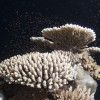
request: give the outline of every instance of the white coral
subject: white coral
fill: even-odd
[[[57,90],[67,84],[68,84],[69,81],[71,81],[75,80],[76,76],[76,72],[77,73],[74,66],[75,66],[75,59],[76,59],[77,62],[77,58],[71,58],[69,57],[73,55],[74,54],[67,52],[58,51],[54,51],[50,53],[40,53],[38,52],[34,53],[26,54],[22,56],[18,55],[10,58],[11,59],[4,60],[4,61],[0,63],[0,76],[4,78],[5,80],[11,84],[12,83],[26,85],[32,87],[42,88],[42,87],[50,89]],[[71,61],[73,62],[70,62]]]

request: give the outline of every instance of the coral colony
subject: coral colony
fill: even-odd
[[[51,100],[48,94],[52,95],[53,100],[94,100],[94,95],[96,91],[97,85],[97,84],[95,80],[99,80],[100,78],[100,68],[92,57],[91,54],[96,52],[100,52],[100,48],[96,47],[88,47],[88,44],[94,41],[95,41],[96,36],[95,32],[91,29],[90,28],[82,27],[78,25],[70,24],[66,24],[60,27],[46,28],[41,31],[43,37],[30,37],[31,41],[38,43],[42,43],[42,44],[47,46],[53,50],[50,52],[46,52],[40,53],[42,52],[32,52],[22,55],[17,55],[5,60],[0,63],[0,76],[3,80],[5,82],[1,84],[10,84],[8,85],[14,84],[17,86],[18,84],[22,86],[23,88],[21,92],[22,93],[16,94],[8,100]],[[39,94],[37,94],[37,91],[41,91]],[[27,96],[25,95],[29,95],[29,97],[25,98],[23,98]],[[24,89],[28,87],[30,87],[30,89]],[[39,96],[41,94],[40,98]],[[21,99],[16,99],[19,98]]]

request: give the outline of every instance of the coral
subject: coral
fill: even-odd
[[[79,56],[80,61],[84,69],[89,72],[92,77],[97,80],[100,80],[100,66],[98,65],[97,64],[95,60],[91,57],[90,53],[97,52],[98,52],[98,49],[95,50],[90,47],[88,50],[90,52],[86,52],[86,51],[82,53],[82,56],[81,57]]]
[[[7,59],[0,63],[0,71],[0,76],[3,77],[6,82],[9,82],[9,84],[13,83],[17,84],[28,85],[26,86],[41,88],[41,87],[51,89],[58,89],[67,84],[68,84],[68,80],[69,81],[75,80],[77,71],[75,70],[77,58],[75,58],[71,52],[54,51],[50,53],[39,53],[39,52],[27,54],[21,56],[19,55],[12,57],[9,59]],[[71,56],[73,57],[70,57]]]
[[[32,96],[33,94],[35,95],[34,100],[38,98],[36,98],[38,96],[37,92],[41,91],[39,99],[48,100],[50,100],[49,96],[48,98],[48,93],[52,95],[54,98],[54,100],[94,100],[94,95],[96,91],[97,85],[96,80],[95,82],[94,78],[99,80],[100,78],[100,70],[99,66],[96,62],[91,56],[91,54],[96,52],[100,52],[100,48],[96,47],[88,47],[88,44],[94,41],[95,41],[96,37],[95,33],[92,29],[84,27],[77,25],[70,24],[66,24],[60,27],[46,28],[41,31],[43,36],[44,37],[32,37],[30,38],[33,42],[47,46],[53,50],[50,52],[32,52],[22,55],[18,55],[5,60],[0,63],[0,77],[4,79],[4,81],[8,84],[12,84],[24,86],[21,93],[24,95],[29,91],[29,100],[31,100],[30,95]],[[17,95],[19,97],[21,96],[21,99],[25,99],[20,95],[19,91],[18,94],[16,93],[14,97],[15,99]],[[32,94],[31,90],[25,89],[28,88],[33,89],[33,93]],[[6,83],[1,83],[4,85]]]
[[[55,100],[93,100],[94,98],[94,94],[91,94],[91,89],[87,89],[85,86],[82,88],[79,87],[81,86],[76,86],[78,87],[73,90],[71,86],[68,90],[64,91],[66,90],[61,90],[60,94],[59,91],[57,94],[56,92],[56,97],[57,99]]]
[[[90,48],[86,48],[86,50],[92,53],[97,53],[95,52],[100,53],[100,48],[98,47],[88,47]]]
[[[46,44],[52,48],[54,49],[69,50],[77,50],[82,49],[82,48],[87,46],[90,43],[94,41],[95,41],[96,36],[94,31],[90,29],[85,27],[85,28],[78,25],[69,24],[65,24],[65,25],[59,27],[47,28],[46,28],[42,30],[42,36],[43,34],[44,38],[41,37],[40,39],[40,37],[35,39],[35,37],[31,37],[31,41],[33,38],[33,42],[34,40],[39,42],[40,41],[45,43],[43,44]],[[45,39],[46,38],[48,39]]]

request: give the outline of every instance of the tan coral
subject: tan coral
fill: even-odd
[[[42,88],[46,88],[56,90],[63,87],[64,85],[68,84],[69,81],[71,81],[75,80],[76,76],[75,64],[77,60],[77,58],[72,55],[75,55],[69,52],[59,51],[54,51],[50,53],[40,53],[38,52],[34,53],[26,54],[22,56],[18,55],[10,58],[10,59],[5,60],[0,63],[0,76],[4,78],[4,80],[10,84],[12,83],[26,85],[32,87]]]
[[[91,53],[100,53],[100,48],[98,47],[90,47],[85,49],[87,50],[87,51]]]
[[[78,26],[80,25],[70,24],[66,24],[64,25],[59,27],[47,28],[46,28],[41,31],[43,36],[44,37],[31,37],[31,40],[36,42],[43,43],[54,49],[70,50],[74,51],[77,50],[82,49],[88,45],[90,43],[94,41],[95,41],[96,36],[94,31],[92,29],[84,27]]]
[[[82,88],[79,87],[81,86],[76,86],[78,87],[73,90],[71,86],[68,90],[64,90],[60,92],[56,93],[56,96],[58,98],[54,100],[94,100],[94,96],[95,95],[91,94],[91,89],[87,89],[85,86]]]
[[[71,48],[71,50],[75,49],[79,49],[84,47],[88,45],[90,43],[94,41],[96,36],[95,37],[95,32],[91,29],[90,28],[82,27],[78,25],[69,24],[65,24],[65,25],[59,27],[47,28],[43,29],[42,31],[42,35],[48,39],[49,39],[55,43],[56,45],[56,49],[57,47],[61,49],[60,46],[63,48],[66,48],[70,50]]]
[[[94,78],[98,80],[100,80],[100,67],[96,62],[91,56],[89,52],[85,51],[84,53],[83,51],[81,58],[79,55],[80,62],[81,62],[84,69],[88,71],[89,71],[90,75]],[[92,52],[95,50],[91,49],[94,50]]]

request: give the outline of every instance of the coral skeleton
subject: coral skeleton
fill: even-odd
[[[11,57],[8,59],[6,59],[0,63],[0,77],[3,79],[4,83],[2,83],[2,87],[6,84],[10,85],[14,84],[15,85],[25,86],[22,90],[21,94],[20,96],[20,91],[18,92],[12,97],[8,100],[22,100],[28,91],[28,99],[24,100],[52,100],[48,95],[48,94],[52,95],[53,99],[54,100],[94,100],[94,95],[96,91],[97,85],[95,79],[98,80],[100,79],[100,67],[92,57],[92,53],[100,52],[100,48],[96,47],[88,47],[88,44],[96,40],[96,36],[95,32],[91,29],[90,28],[82,27],[78,25],[70,24],[66,24],[60,27],[46,28],[41,31],[43,37],[30,37],[31,41],[35,42],[35,43],[44,45],[52,49],[52,51],[50,52],[36,52],[38,51],[28,53],[23,55],[18,55]],[[38,99],[37,96],[38,96],[37,91],[42,95]],[[33,99],[29,97],[33,95]],[[32,91],[28,89],[27,88],[33,89],[32,90]]]

